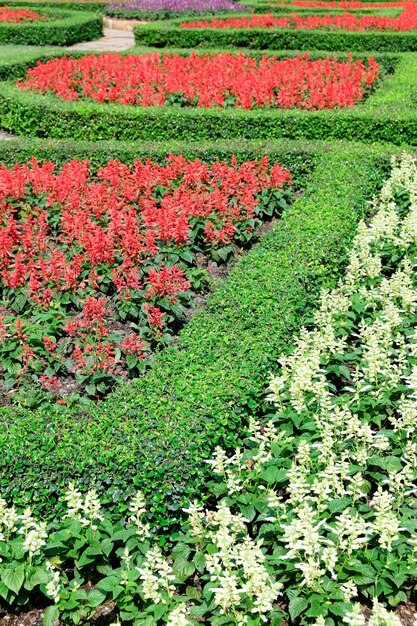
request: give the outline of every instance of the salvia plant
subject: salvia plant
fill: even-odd
[[[374,204],[374,216],[370,224],[360,223],[350,252],[347,270],[336,289],[323,293],[320,304],[308,328],[301,331],[290,354],[284,356],[269,386],[269,399],[275,408],[268,420],[250,422],[244,446],[231,454],[219,448],[209,462],[214,476],[209,486],[214,506],[208,511],[197,500],[186,508],[188,520],[172,539],[170,550],[162,550],[146,519],[146,504],[140,492],[133,498],[127,519],[115,521],[101,510],[99,495],[93,490],[83,495],[71,484],[65,496],[68,509],[65,518],[49,525],[32,517],[30,510],[19,512],[0,501],[0,594],[5,604],[19,607],[41,592],[50,601],[44,623],[78,624],[89,620],[105,602],[113,604],[116,623],[131,623],[136,626],[239,625],[279,625],[283,623],[323,626],[338,624],[384,626],[402,624],[394,608],[410,599],[417,573],[416,509],[417,333],[417,279],[415,271],[417,246],[417,165],[412,157],[405,155],[393,162],[392,173]]]

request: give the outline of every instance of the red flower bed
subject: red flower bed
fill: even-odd
[[[88,98],[101,102],[118,102],[122,104],[134,104],[147,107],[159,105],[180,104],[184,106],[214,107],[234,106],[249,109],[256,107],[269,107],[319,109],[352,106],[362,99],[367,88],[379,77],[379,66],[371,57],[366,65],[360,60],[339,61],[335,59],[311,60],[307,54],[284,60],[266,56],[259,60],[243,54],[198,55],[193,53],[188,57],[168,54],[122,55],[110,53],[97,56],[85,56],[79,59],[66,58],[52,59],[29,70],[24,82],[18,83],[21,87],[46,93],[51,92],[67,100]]]
[[[204,288],[207,278],[203,260],[228,260],[237,245],[247,244],[266,215],[278,214],[285,202],[290,173],[277,164],[270,166],[267,158],[242,164],[219,162],[209,165],[197,160],[188,162],[181,156],[170,156],[165,167],[149,161],[127,166],[112,160],[93,176],[88,161],[70,161],[59,172],[51,162],[40,164],[33,159],[29,164],[0,168],[0,359],[3,367],[3,384],[10,393],[36,382],[55,394],[82,388],[90,395],[104,393],[117,377],[138,374],[153,346],[166,343],[182,316],[194,290]]]
[[[12,9],[6,6],[0,6],[0,23],[4,22],[7,23],[21,23],[29,21],[39,20],[46,19],[38,13],[27,9]]]
[[[404,7],[404,2],[380,2],[382,3],[374,2],[370,3],[353,0],[328,1],[322,0],[294,0],[289,3],[292,6],[319,8],[366,9]],[[277,5],[277,2],[270,1],[269,4],[273,5]]]
[[[284,28],[305,30],[314,29],[335,29],[349,31],[383,31],[387,30],[394,31],[409,31],[417,28],[417,3],[408,3],[403,5],[404,9],[398,17],[391,17],[370,15],[356,16],[351,13],[347,13],[336,15],[317,15],[305,16],[294,14],[282,17],[278,17],[271,14],[259,15],[254,14],[246,17],[215,18],[208,20],[198,20],[190,22],[185,22],[179,25],[183,28],[247,29],[268,28]]]

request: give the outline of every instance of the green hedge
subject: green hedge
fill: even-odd
[[[314,7],[290,5],[284,2],[271,3],[264,0],[249,0],[243,4],[256,13],[263,13],[284,14],[288,15],[293,13],[309,15],[316,14],[337,14],[349,12],[356,16],[363,15],[385,15],[395,17],[399,15],[403,9],[397,6],[387,7],[351,8],[338,8],[333,6],[329,7]],[[364,2],[363,4],[369,4]]]
[[[85,11],[94,12],[98,11],[103,12],[107,5],[107,1],[93,0],[78,1],[76,0],[60,0],[56,1],[52,0],[1,0],[1,4],[13,7],[29,7],[35,10],[39,8],[56,9],[75,11]]]
[[[291,151],[288,143],[271,144],[267,147],[282,164],[304,167],[306,162],[316,165],[306,191],[267,235],[236,265],[224,287],[219,287],[209,300],[205,311],[198,313],[182,331],[176,344],[160,353],[148,373],[128,386],[124,385],[101,404],[69,410],[49,407],[35,412],[16,408],[0,410],[0,494],[20,505],[29,504],[46,515],[57,513],[57,498],[69,479],[75,479],[79,488],[84,489],[94,484],[107,493],[106,505],[117,513],[124,511],[126,498],[137,488],[143,489],[156,523],[162,528],[168,526],[170,515],[181,506],[184,498],[193,498],[204,483],[207,467],[203,461],[218,443],[234,446],[248,417],[264,409],[263,397],[270,370],[291,339],[294,332],[310,315],[322,287],[334,286],[339,276],[340,263],[358,219],[367,208],[370,197],[388,170],[387,155],[377,150],[326,147],[322,152],[307,144],[303,154],[299,146]],[[23,155],[16,146],[16,157]],[[214,157],[214,146],[207,153]]]
[[[411,54],[400,55],[395,73],[384,80],[379,88],[365,102],[350,109],[315,111],[268,109],[256,109],[249,111],[241,109],[211,109],[160,107],[146,108],[113,104],[102,104],[87,102],[64,102],[57,97],[28,92],[8,83],[2,83],[0,90],[0,117],[3,128],[22,135],[57,138],[67,138],[93,140],[109,139],[130,140],[187,139],[193,141],[232,138],[270,139],[285,137],[295,139],[302,138],[315,139],[334,138],[356,140],[372,143],[376,141],[397,144],[417,145],[417,113],[415,104],[417,89],[417,58]],[[393,63],[392,57],[388,57],[387,63]]]
[[[79,42],[97,39],[102,36],[103,25],[101,15],[94,13],[70,11],[65,11],[57,9],[48,9],[40,8],[39,12],[51,18],[45,21],[36,21],[17,24],[0,23],[0,44],[19,44],[39,46],[68,46]]]
[[[0,45],[0,80],[6,81],[7,80],[20,79],[24,77],[28,69],[35,66],[39,60],[43,62],[53,57],[65,55],[66,51],[59,47],[48,46]],[[74,51],[70,56],[75,56]]]
[[[365,51],[398,52],[413,51],[417,50],[417,31],[404,32],[360,31],[355,32],[315,30],[275,29],[262,28],[254,29],[224,29],[202,28],[191,29],[179,28],[184,19],[176,19],[169,21],[160,21],[136,26],[134,30],[137,45],[161,47],[179,47],[194,48],[198,46],[225,48],[230,46],[263,49],[290,49],[340,51]]]

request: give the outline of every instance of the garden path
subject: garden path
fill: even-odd
[[[0,140],[9,140],[14,138],[14,136],[5,131],[0,130]]]
[[[104,35],[102,38],[94,41],[84,42],[69,46],[69,49],[90,51],[98,51],[102,52],[109,51],[121,51],[132,47],[135,45],[133,32],[129,30],[125,30],[105,27],[103,31]]]

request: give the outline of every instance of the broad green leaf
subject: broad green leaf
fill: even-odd
[[[44,626],[54,626],[55,622],[58,620],[59,616],[59,610],[57,606],[55,605],[51,605],[53,606],[48,606],[44,613],[43,622]]]
[[[25,569],[24,565],[20,564],[12,568],[8,568],[4,569],[1,573],[1,581],[12,591],[17,595],[23,584]]]

